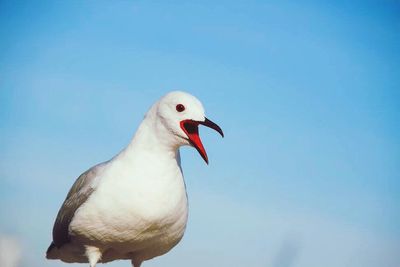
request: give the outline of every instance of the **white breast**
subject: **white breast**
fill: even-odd
[[[186,225],[188,212],[186,191],[182,173],[176,159],[164,159],[168,162],[152,158],[152,154],[141,153],[139,158],[129,158],[112,161],[107,169],[102,173],[101,182],[96,190],[90,197],[87,202],[78,209],[70,226],[70,232],[76,239],[92,243],[106,250],[113,250],[118,251],[118,255],[108,255],[108,257],[120,258],[123,253],[140,253],[143,259],[151,258],[166,253],[182,238]]]

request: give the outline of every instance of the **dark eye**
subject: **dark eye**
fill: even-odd
[[[176,105],[176,110],[179,112],[183,112],[185,110],[185,106],[181,104],[177,104],[179,105]]]

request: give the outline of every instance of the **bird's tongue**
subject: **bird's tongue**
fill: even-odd
[[[199,123],[194,121],[182,121],[181,123],[181,127],[186,133],[189,139],[190,143],[194,146],[201,156],[206,162],[208,165],[208,157],[201,141],[200,136],[199,138],[198,127]]]

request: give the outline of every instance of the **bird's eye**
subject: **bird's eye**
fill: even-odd
[[[185,106],[181,104],[177,104],[179,105],[176,105],[176,110],[179,112],[183,112],[185,110]]]

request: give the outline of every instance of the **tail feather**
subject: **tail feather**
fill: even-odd
[[[54,243],[53,241],[48,248],[46,252],[46,258],[49,259],[56,259],[60,258],[58,256],[58,250],[55,244]]]
[[[85,247],[82,245],[75,245],[68,243],[60,247],[57,247],[55,243],[53,241],[48,248],[46,254],[46,258],[51,260],[58,259],[64,262],[71,263],[88,263],[88,259],[86,255],[85,254]]]

